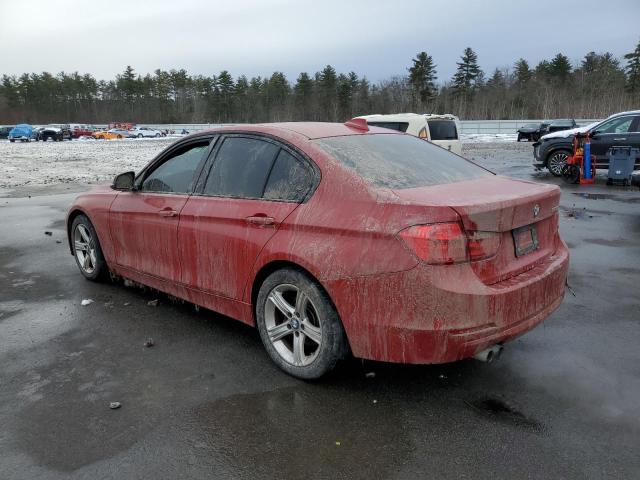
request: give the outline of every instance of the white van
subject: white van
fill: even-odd
[[[456,116],[449,114],[438,115],[432,114],[401,113],[382,115],[378,114],[355,117],[365,119],[368,125],[392,129],[410,134],[429,141],[448,150],[459,155],[462,155],[462,146],[459,138],[460,126],[459,120]]]

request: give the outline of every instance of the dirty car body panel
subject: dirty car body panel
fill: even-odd
[[[256,293],[266,274],[284,265],[305,271],[324,289],[339,314],[352,352],[356,357],[402,363],[442,363],[470,357],[485,348],[517,337],[546,319],[563,299],[569,260],[568,249],[558,234],[559,188],[495,175],[464,159],[406,134],[380,128],[359,129],[340,124],[284,123],[221,128],[188,136],[165,150],[137,175],[133,191],[115,191],[105,186],[80,196],[69,210],[68,227],[79,212],[88,216],[95,226],[109,269],[114,273],[254,325]],[[450,155],[443,171],[414,176],[410,162],[393,171],[385,160],[408,141],[407,152],[426,147],[427,169],[441,162],[440,155]],[[153,176],[179,155],[185,155],[192,168],[187,172],[173,172],[169,186],[154,183]],[[240,168],[232,158],[248,158]]]

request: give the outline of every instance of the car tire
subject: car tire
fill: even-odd
[[[268,276],[262,284],[257,297],[255,309],[257,326],[264,346],[272,361],[288,374],[298,378],[308,380],[317,379],[332,370],[348,351],[348,346],[345,333],[337,311],[324,289],[313,279],[303,272],[292,268],[286,268],[277,271]]]
[[[70,237],[72,244],[73,251],[77,266],[84,277],[92,281],[100,281],[106,278],[108,274],[108,267],[104,258],[96,231],[87,216],[80,214],[74,218],[71,228],[71,233]]]
[[[158,133],[156,133],[155,136],[157,138],[159,138],[161,135]]]
[[[555,176],[562,176],[562,170],[568,159],[570,152],[566,150],[558,150],[550,155],[547,160],[547,167],[550,173]]]
[[[137,136],[137,138],[143,138],[143,134],[141,133],[140,132]]]
[[[15,139],[9,139],[10,143],[14,143],[15,141]]]
[[[517,142],[520,142],[522,138],[521,134],[518,134],[517,138]]]

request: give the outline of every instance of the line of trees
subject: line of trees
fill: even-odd
[[[268,77],[233,77],[226,69],[214,76],[190,75],[185,69],[167,71],[161,70],[142,76],[129,66],[113,80],[98,80],[90,74],[68,73],[26,73],[19,76],[3,75],[0,87],[0,124],[62,122],[103,123],[116,120],[143,123],[208,123],[288,121],[294,120],[341,121],[361,114],[405,112],[453,113],[464,119],[555,118],[568,117],[581,118],[602,117],[617,111],[640,107],[640,41],[634,51],[627,54],[622,61],[610,53],[588,52],[576,66],[562,53],[533,67],[522,57],[510,68],[495,69],[488,77],[479,65],[477,54],[470,48],[466,48],[457,63],[456,72],[450,80],[438,82],[437,67],[432,56],[425,52],[417,53],[406,73],[374,84],[354,72],[339,73],[330,65],[312,75],[302,71],[293,83],[280,71]]]

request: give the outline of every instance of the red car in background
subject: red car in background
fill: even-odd
[[[73,138],[86,137],[91,137],[94,132],[97,131],[96,127],[91,126],[87,125],[75,125],[72,129],[72,134]]]
[[[300,378],[318,378],[349,353],[361,358],[414,364],[449,362],[475,356],[486,358],[502,344],[541,323],[563,300],[570,255],[558,232],[558,187],[498,176],[455,154],[410,135],[367,125],[356,120],[345,124],[295,123],[235,126],[201,132],[179,140],[156,157],[139,173],[127,172],[116,177],[114,184],[80,195],[71,208],[67,220],[70,248],[84,277],[96,281],[111,272],[256,326],[269,356],[285,371]]]

